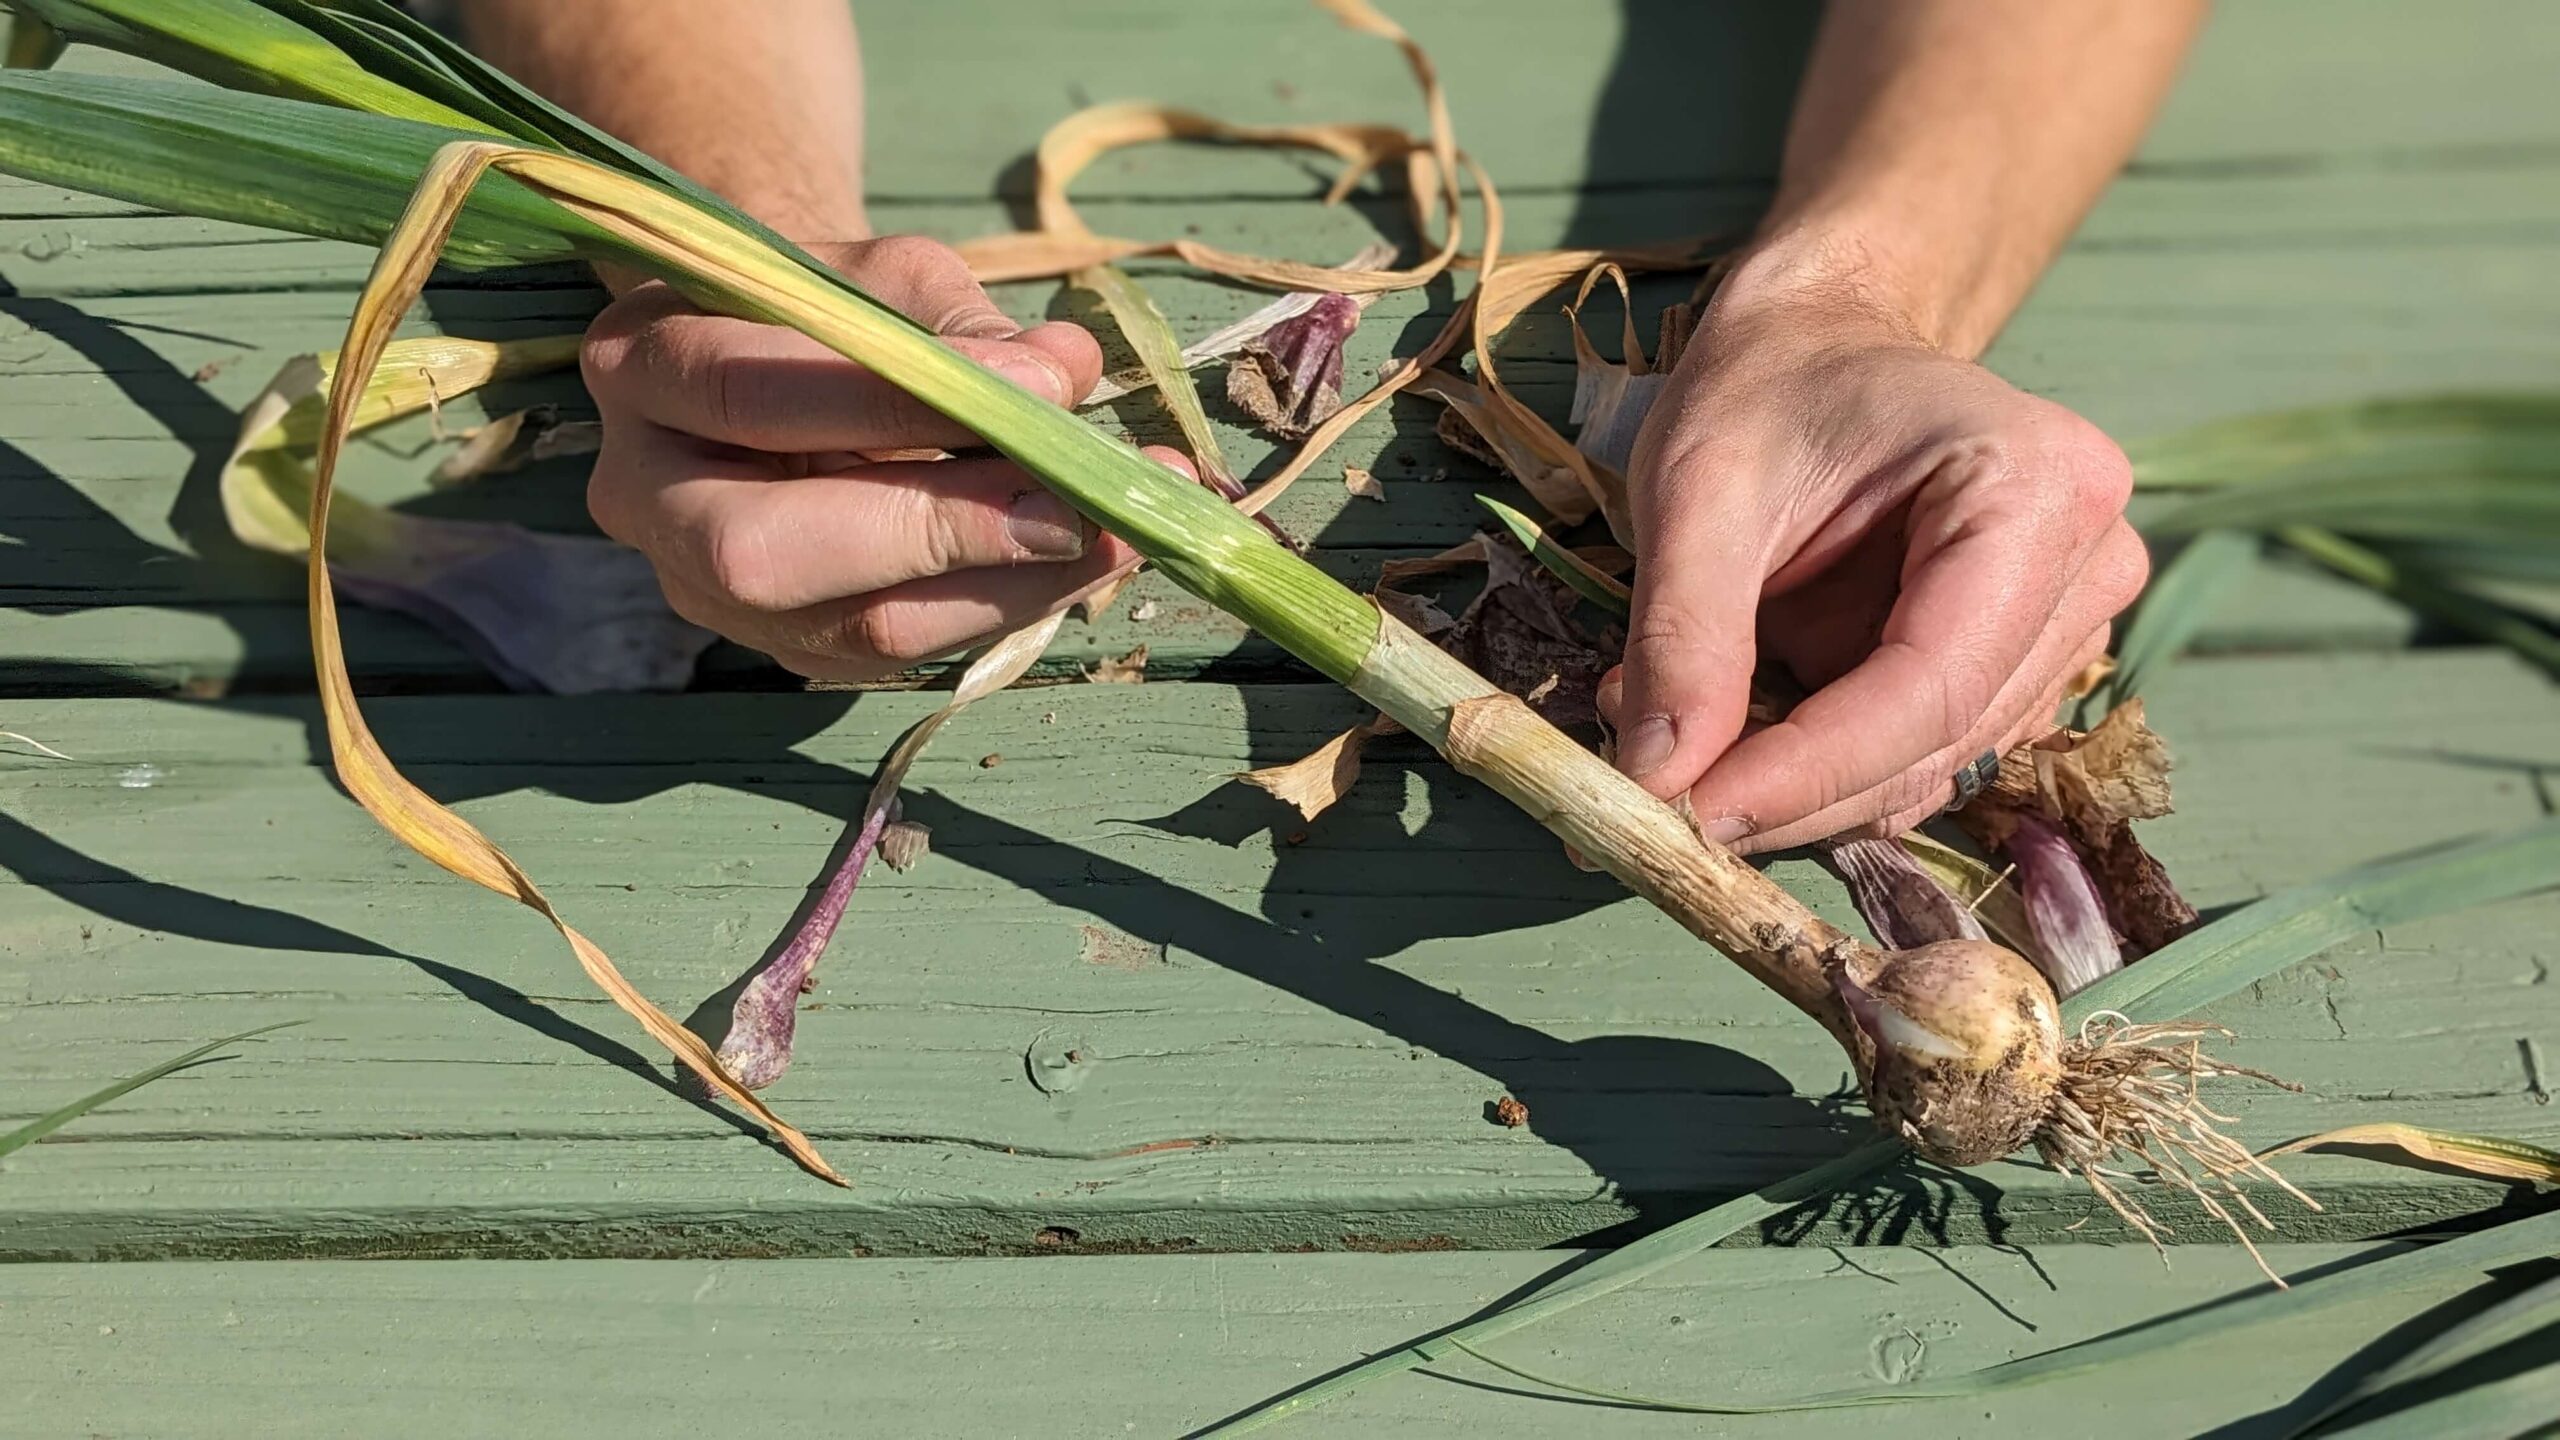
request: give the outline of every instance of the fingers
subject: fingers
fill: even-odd
[[[722,444],[776,454],[969,447],[977,437],[894,386],[793,330],[699,311],[670,287],[652,284],[608,307],[591,328],[582,366],[608,427],[635,418]],[[832,249],[831,256],[870,294],[947,337],[953,349],[1052,404],[1073,404],[1098,382],[1103,359],[1092,337],[1074,324],[1048,324],[1024,330],[998,311],[953,252],[921,237],[893,237]]]
[[[704,471],[681,470],[631,513],[604,519],[608,530],[650,554],[672,607],[688,620],[771,656],[794,673],[829,681],[869,681],[960,649],[1050,612],[1139,559],[1124,542],[1102,535],[1006,462],[974,459],[867,465],[844,473],[783,482],[737,479],[696,456]],[[1177,453],[1157,446],[1142,453],[1191,479],[1190,463]]]
[[[594,488],[591,507],[606,532],[644,549],[663,573],[741,610],[776,613],[957,570],[1070,561],[1085,555],[1093,530],[1073,510],[1007,461],[972,456],[936,462],[881,463],[784,482],[747,477],[734,461],[679,442],[656,448],[639,462],[648,472],[610,455],[598,466],[613,482]]]
[[[1674,461],[1668,493],[1650,507],[1643,550],[1648,562],[1638,569],[1624,661],[1609,713],[1617,730],[1617,768],[1661,799],[1688,789],[1744,728],[1756,655],[1754,621],[1765,567],[1750,539],[1768,528],[1745,509],[1756,488],[1726,482],[1733,478],[1698,473],[1698,461]]]
[[[2029,704],[2059,680],[2079,642],[2133,599],[2146,569],[2139,541],[2120,519],[2127,480],[2121,457],[2099,437],[2098,448],[2049,452],[2019,475],[1950,473],[1924,487],[1912,508],[1910,535],[1917,554],[1875,652],[1778,724],[1732,747],[1692,790],[1692,805],[1710,838],[1770,849],[1883,816],[1912,806],[1954,769],[1937,770],[1942,756],[1969,758],[2009,731]]]
[[[1956,773],[1986,752],[2002,754],[2051,730],[2069,675],[2044,683],[2040,693],[2030,687],[2022,670],[2012,704],[2007,693],[1983,723],[1954,744],[1932,753],[1895,779],[1802,819],[1740,836],[1729,845],[1738,853],[1750,854],[1784,850],[1836,837],[1885,838],[1901,834],[1942,812],[1954,796]],[[2079,665],[2103,653],[2108,631],[2102,626],[2069,651]]]
[[[1079,592],[1139,558],[1122,542],[1108,536],[1097,539],[1084,558],[1063,564],[1016,570],[980,570],[956,572],[778,614],[741,613],[669,582],[666,592],[678,613],[768,655],[788,670],[811,679],[836,682],[874,681],[936,657],[960,651],[1003,630],[1052,612]]]

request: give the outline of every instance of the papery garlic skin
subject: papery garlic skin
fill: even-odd
[[[1988,941],[1952,940],[1840,964],[1833,969],[1833,984],[1873,1054],[1862,1070],[1865,1092],[1878,1121],[1929,1159],[1956,1166],[1982,1164],[2024,1148],[2050,1112],[2061,1074],[2062,1036],[2058,1006],[2044,977],[2017,954]]]

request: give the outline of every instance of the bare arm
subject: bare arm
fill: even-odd
[[[856,240],[870,234],[863,199],[863,98],[861,65],[850,5],[844,0],[466,0],[460,7],[468,38],[479,53],[552,100],[697,180],[797,241]]]
[[[1789,135],[1779,194],[1762,231],[1764,249],[1806,244],[1859,255],[1875,297],[1897,307],[1932,344],[1969,358],[1985,348],[2133,149],[2161,100],[2207,7],[2206,0],[1833,0],[1820,31]]]
[[[1659,795],[1687,795],[1708,833],[1749,850],[1780,849],[1848,831],[1898,833],[1944,804],[1960,767],[2045,729],[2065,680],[2105,648],[2111,620],[2140,590],[2147,559],[2122,514],[2131,479],[2120,450],[2081,417],[2012,388],[1974,364],[2138,141],[2204,11],[2203,0],[1832,0],[1814,49],[1771,212],[1719,291],[1639,442],[1628,475],[1641,567],[1625,667],[1601,698],[1621,727],[1620,765]],[[1745,736],[1750,674],[1762,658],[1781,662],[1813,695],[1782,722]]]

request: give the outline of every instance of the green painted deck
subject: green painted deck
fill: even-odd
[[[572,1433],[756,1419],[782,1433],[1173,1434],[1471,1312],[1570,1258],[1839,1154],[1863,1132],[1826,1037],[1419,747],[1381,749],[1355,798],[1310,828],[1225,776],[1306,749],[1360,712],[1265,644],[1153,578],[1061,639],[1052,673],[1146,642],[1151,684],[1022,688],[972,710],[917,769],[908,800],[936,847],[913,873],[869,878],[803,1017],[799,1063],[770,1095],[857,1183],[841,1192],[808,1180],[721,1109],[693,1101],[537,920],[410,857],[335,790],[319,757],[297,570],[227,541],[211,493],[235,410],[289,354],[334,346],[367,256],[0,181],[0,724],[79,758],[0,757],[0,1128],[212,1036],[288,1019],[306,1023],[139,1092],[0,1164],[0,1434]],[[2155,137],[1991,357],[1996,369],[2130,437],[2263,407],[2439,388],[2560,385],[2560,113],[2546,99],[2560,12],[2534,3],[2228,0]],[[409,621],[349,609],[346,639],[378,731],[412,776],[488,830],[664,1005],[715,1012],[801,905],[890,739],[937,702],[912,691],[801,694],[749,654],[715,651],[698,694],[565,700],[511,696]],[[1507,1356],[1602,1383],[1705,1399],[1955,1372],[2247,1290],[2257,1273],[2192,1214],[2167,1271],[2074,1186],[2012,1164],[1891,1178],[1508,1343]],[[2414,846],[2511,827],[2560,807],[2560,689],[2499,653],[2437,644],[2394,606],[2274,562],[2241,586],[2153,703],[2180,761],[2181,812],[2145,833],[2208,910]],[[1654,237],[1745,220],[1764,193],[1801,26],[1773,8],[1407,2],[1392,7],[1442,61],[1463,138],[1506,187],[1513,245]],[[1251,119],[1410,115],[1394,57],[1292,7],[1102,0],[1064,10],[951,0],[868,10],[880,222],[955,238],[1007,225],[1039,130],[1081,102],[1144,95]],[[2221,1095],[2253,1143],[2385,1119],[2560,1144],[2544,1057],[2560,1053],[2560,894],[2370,934],[2220,1007],[2235,1057],[2308,1087]],[[1734,1435],[1935,1434],[2246,1434],[2418,1306],[2332,1313],[2247,1354],[2204,1355],[2173,1396],[2082,1379],[1996,1404],[1712,1422]],[[1157,150],[1105,162],[1078,187],[1096,224],[1335,259],[1399,217],[1389,202],[1319,211],[1304,167],[1271,155]],[[1311,477],[1276,512],[1347,580],[1464,537],[1489,477],[1437,444],[1421,405],[1374,417],[1338,453],[1389,481],[1383,507]],[[2529,1203],[2513,1186],[2324,1155],[2288,1167],[2327,1208],[2281,1215],[2287,1271]],[[1696,1420],[1552,1405],[1410,1377],[1296,1423],[1312,1433],[1696,1433]],[[359,447],[350,485],[426,509],[581,525],[576,466],[425,496],[422,423]],[[411,325],[487,336],[570,330],[599,304],[577,274],[440,279]],[[1384,299],[1354,341],[1354,379],[1436,327],[1453,301],[1438,287]],[[1570,354],[1551,308],[1522,321],[1507,372],[1532,402],[1562,408]],[[1241,315],[1255,296],[1173,277],[1153,288],[1185,334]],[[1847,900],[1813,864],[1787,858],[1772,873],[1837,920]],[[566,377],[501,390],[490,408],[582,399]],[[1072,1048],[1079,1083],[1044,1092],[1031,1068]],[[965,106],[937,68],[963,45],[975,58]],[[1527,1131],[1487,1121],[1501,1094],[1529,1102]],[[1231,426],[1232,453],[1267,468],[1272,446]],[[1005,303],[1041,314],[1055,287],[1015,286]]]

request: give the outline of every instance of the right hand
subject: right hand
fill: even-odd
[[[592,324],[581,359],[604,423],[604,442],[588,489],[589,508],[605,533],[647,555],[675,612],[814,680],[873,680],[1037,618],[1139,557],[1121,541],[1100,533],[1016,465],[993,456],[884,461],[865,458],[893,451],[972,448],[978,438],[863,368],[790,329],[704,313],[663,283],[645,283],[616,300]],[[922,237],[896,236],[811,249],[875,297],[944,336],[953,349],[1045,400],[1072,406],[1097,383],[1103,358],[1091,334],[1071,323],[1018,327],[992,304],[953,250]]]

